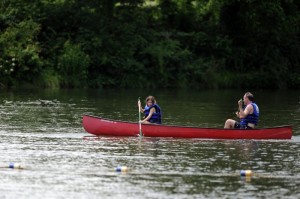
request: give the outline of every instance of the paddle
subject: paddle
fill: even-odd
[[[139,110],[139,131],[140,135],[139,133],[140,137],[142,137],[142,133],[141,124],[141,108],[140,97],[138,98]]]

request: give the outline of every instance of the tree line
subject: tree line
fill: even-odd
[[[290,0],[263,1],[257,0],[102,0],[1,0],[0,8],[0,88],[21,87],[66,88],[191,88],[199,89],[238,88],[273,88],[277,89],[300,88],[300,70],[299,63],[300,45],[299,41],[300,33],[300,1]]]

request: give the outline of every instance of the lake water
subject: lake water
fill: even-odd
[[[224,140],[160,138],[116,137],[94,137],[83,130],[81,123],[83,114],[89,114],[117,120],[138,121],[137,97],[144,99],[147,95],[155,95],[163,111],[163,123],[167,124],[206,127],[223,127],[226,118],[234,118],[238,99],[242,97],[245,91],[235,90],[205,91],[171,90],[108,90],[103,91],[93,90],[27,90],[5,91],[1,90],[0,95],[0,167],[0,198],[7,198],[196,198],[300,198],[300,91],[253,91],[261,112],[259,127],[265,127],[289,124],[293,126],[293,136],[291,140]],[[250,169],[254,173],[252,178],[240,178],[240,170]],[[25,169],[7,169],[9,163],[20,163]],[[114,170],[118,166],[127,166],[130,170],[121,173]]]

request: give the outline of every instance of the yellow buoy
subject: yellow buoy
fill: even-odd
[[[8,164],[2,164],[1,163],[0,168],[4,168],[19,169],[24,169],[25,168],[24,165],[19,164],[21,163],[10,163]]]
[[[118,166],[118,168],[117,166],[115,170],[118,172],[127,172],[128,171],[128,167],[126,166]]]
[[[240,175],[242,176],[251,177],[253,174],[251,170],[241,170]]]

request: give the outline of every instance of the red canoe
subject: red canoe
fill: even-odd
[[[141,127],[143,136],[148,137],[166,137],[189,138],[197,138],[220,139],[291,139],[292,135],[292,126],[281,126],[269,128],[264,128],[247,130],[239,129],[208,128],[191,127],[183,126],[160,125],[152,124],[142,124]],[[113,120],[104,119],[100,117],[85,115],[83,117],[83,126],[85,130],[89,133],[99,136],[139,136],[139,123],[119,121]]]

